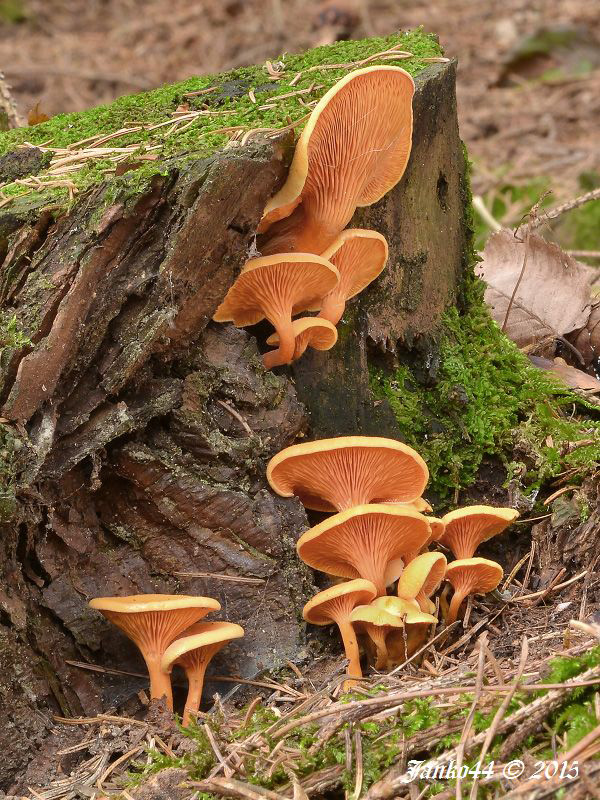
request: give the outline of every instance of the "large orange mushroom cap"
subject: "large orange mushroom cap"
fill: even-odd
[[[410,155],[412,136],[412,103],[414,84],[411,76],[399,67],[373,66],[351,72],[331,88],[321,99],[313,111],[298,141],[286,183],[267,205],[259,229],[268,232],[265,243],[260,244],[263,253],[291,251],[323,252],[350,221],[357,206],[371,205],[393,188],[403,175]]]
[[[397,590],[398,597],[407,600],[415,599],[422,611],[430,607],[428,600],[439,587],[445,575],[447,564],[446,558],[442,553],[434,552],[428,552],[418,556],[407,565],[399,578]]]
[[[482,505],[475,505],[462,508],[448,513],[442,518],[446,529],[441,537],[437,537],[437,541],[452,551],[457,559],[471,558],[479,544],[499,534],[515,521],[519,514],[516,510],[509,508],[499,508]]]
[[[221,322],[232,321],[237,328],[252,325],[266,318],[273,324],[279,337],[279,349],[266,354],[263,360],[267,368],[290,363],[293,357],[296,343],[292,322],[292,315],[308,309],[331,291],[340,279],[336,268],[324,258],[310,253],[288,253],[280,255],[252,259],[245,264],[240,274],[213,316],[214,321]]]
[[[407,507],[397,507],[380,504],[367,504],[348,509],[332,516],[305,532],[297,542],[297,551],[301,559],[313,568],[330,574],[348,578],[362,578],[375,584],[378,595],[385,595],[387,586],[398,578],[403,568],[402,556],[427,540],[430,532],[426,517]]]
[[[430,477],[425,462],[413,448],[395,440],[377,437],[348,436],[319,440],[291,446],[281,451],[270,460],[267,469],[267,478],[274,491],[285,498],[297,495],[306,508],[327,512],[346,509],[367,503],[407,503],[420,496]]]
[[[188,681],[188,694],[184,710],[183,723],[184,727],[188,726],[193,714],[199,710],[206,669],[209,663],[216,653],[232,640],[244,636],[244,629],[237,624],[220,621],[199,622],[186,629],[165,651],[161,660],[161,669],[166,674],[170,674],[175,663],[184,668]]]
[[[164,652],[168,646],[180,633],[212,611],[220,610],[220,603],[213,598],[181,595],[144,594],[132,596],[94,598],[89,603],[90,607],[98,610],[125,633],[138,647],[149,670],[151,698],[166,697],[168,706],[172,709],[172,695],[169,677],[161,670],[161,660]]]
[[[496,589],[503,576],[503,568],[497,563],[488,559],[478,558],[466,558],[455,561],[448,565],[445,578],[454,587],[454,594],[450,605],[446,622],[449,625],[456,620],[461,604],[468,595],[475,594],[484,594]]]
[[[382,272],[388,257],[388,245],[385,237],[375,231],[362,229],[347,229],[342,232],[328,249],[321,255],[337,267],[341,280],[324,299],[320,306],[320,316],[336,325],[342,317],[346,301],[354,297],[367,287]]]
[[[310,346],[314,349],[323,351],[331,349],[337,341],[338,336],[336,326],[324,318],[316,317],[304,317],[293,321],[292,325],[295,338],[295,348],[292,360],[296,360],[302,356],[308,346]],[[279,344],[279,337],[276,332],[267,339],[267,344]]]
[[[376,588],[373,583],[367,580],[358,579],[331,587],[317,594],[304,606],[303,616],[306,621],[316,625],[326,625],[336,623],[343,641],[345,653],[349,661],[347,673],[350,677],[357,678],[362,677],[358,644],[355,632],[350,621],[350,614],[357,605],[368,604],[376,595]],[[350,689],[356,682],[347,680],[344,684],[344,690]]]

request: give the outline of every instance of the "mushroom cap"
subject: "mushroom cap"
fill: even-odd
[[[392,615],[402,617],[407,625],[423,623],[430,624],[437,622],[437,618],[428,613],[423,612],[416,601],[403,599],[403,598],[391,596],[382,596],[372,601],[371,606],[379,608]]]
[[[303,610],[303,617],[306,621],[316,625],[327,625],[337,620],[340,616],[347,617],[355,606],[369,603],[377,594],[376,587],[371,581],[360,579],[335,585],[317,594],[306,603]]]
[[[411,505],[413,505],[418,512],[425,513],[431,513],[433,509],[429,502],[422,497],[419,497],[412,501],[411,500]]]
[[[350,616],[350,622],[354,624],[358,623],[360,624],[373,625],[378,627],[399,628],[404,627],[404,617],[399,615],[393,614],[372,604],[358,606],[353,610]]]
[[[503,576],[503,569],[498,563],[484,558],[466,558],[452,562],[447,566],[445,578],[456,589],[460,589],[463,594],[484,594],[494,590],[498,585]]]
[[[409,599],[416,598],[421,591],[426,597],[430,597],[437,589],[444,578],[447,565],[446,557],[440,552],[428,552],[418,556],[407,565],[399,578],[397,590],[399,598]]]
[[[267,479],[275,492],[284,497],[298,496],[306,508],[328,512],[364,504],[390,502],[407,503],[420,496],[429,478],[427,466],[419,454],[406,444],[390,439],[378,437],[346,436],[293,445],[281,451],[270,460],[267,469]]]
[[[414,83],[410,75],[399,67],[373,66],[351,72],[332,87],[317,104],[299,138],[286,182],[267,204],[258,231],[266,231],[272,223],[289,215],[301,202],[306,205],[314,203],[331,228],[341,231],[349,221],[356,207],[374,204],[402,178],[410,154],[412,138],[412,102]]]
[[[429,524],[424,516],[406,506],[397,507],[381,504],[366,504],[348,509],[332,516],[305,532],[297,542],[297,551],[301,559],[313,568],[330,574],[348,578],[361,577],[372,581],[378,589],[378,594],[384,594],[384,587],[397,578],[402,569],[402,555],[420,546],[430,535]]]
[[[192,667],[198,662],[204,662],[208,655],[208,660],[222,647],[229,641],[244,636],[244,629],[236,624],[222,621],[199,622],[181,633],[178,638],[169,645],[162,656],[161,667],[164,672],[170,672],[174,664],[177,663],[184,667]]]
[[[428,515],[427,518],[431,528],[432,534],[431,541],[439,541],[440,537],[443,536],[445,529],[445,524],[444,519]]]
[[[337,268],[340,275],[340,281],[331,291],[328,298],[343,302],[357,295],[371,283],[383,270],[388,257],[388,243],[384,236],[376,231],[365,229],[347,229],[342,231],[330,247],[325,250],[321,255],[333,264]],[[309,309],[315,311],[322,307],[322,302]]]
[[[237,328],[253,325],[265,318],[272,320],[282,315],[289,315],[306,310],[332,290],[339,280],[339,274],[336,268],[324,258],[310,253],[285,253],[252,259],[245,264],[240,274],[213,316],[213,320],[220,322],[232,321]]]
[[[332,348],[337,341],[338,335],[336,327],[328,320],[318,317],[303,317],[293,321],[292,326],[296,342],[296,349],[294,355],[294,360],[302,355],[308,345],[317,350],[328,350]],[[279,345],[279,335],[274,333],[265,341],[269,345]]]
[[[516,510],[509,508],[499,508],[482,505],[475,505],[462,508],[448,513],[442,518],[445,525],[445,530],[443,535],[437,539],[439,543],[449,548],[458,560],[472,557],[478,545],[505,530],[520,515]]]
[[[139,595],[115,597],[103,597],[95,598],[89,601],[89,606],[97,610],[123,614],[130,614],[160,611],[169,611],[181,609],[200,608],[210,611],[217,611],[221,609],[220,603],[213,598],[198,596],[151,594],[143,594]]]
[[[220,611],[221,605],[216,599],[198,596],[150,594],[130,596],[93,598],[89,603],[91,607],[100,611],[129,637],[139,648],[144,656],[155,658],[185,629],[212,611]]]

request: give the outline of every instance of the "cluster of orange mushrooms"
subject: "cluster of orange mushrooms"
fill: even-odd
[[[414,449],[398,441],[376,437],[347,436],[294,445],[278,453],[268,464],[267,476],[272,489],[283,497],[297,496],[308,510],[336,512],[304,533],[296,544],[299,557],[313,569],[347,580],[318,593],[304,606],[304,620],[317,625],[337,624],[344,645],[350,678],[361,678],[359,636],[377,669],[388,669],[413,654],[426,638],[431,625],[437,623],[437,606],[431,599],[445,579],[455,590],[451,602],[443,610],[448,625],[455,621],[462,603],[468,595],[489,592],[497,587],[504,573],[500,564],[473,556],[478,545],[505,530],[519,515],[514,509],[474,506],[457,509],[440,518],[426,515],[432,507],[421,497],[429,476],[426,464]],[[433,541],[450,551],[455,558],[449,565],[444,553],[428,550]],[[345,688],[350,688],[354,681],[346,681]]]
[[[308,347],[328,351],[337,342],[337,324],[343,316],[346,301],[359,293],[381,273],[388,258],[388,244],[381,234],[371,230],[345,228],[357,208],[373,204],[395,186],[405,171],[412,144],[412,101],[415,85],[410,75],[399,67],[375,66],[353,71],[331,88],[317,104],[299,138],[286,182],[267,204],[258,229],[261,256],[248,261],[213,317],[216,322],[233,322],[236,327],[251,326],[266,318],[276,330],[266,343],[279,346],[262,356],[266,369],[290,363],[300,357]],[[293,316],[308,311],[320,314],[293,320]]]
[[[133,596],[96,598],[90,601],[90,606],[99,611],[125,633],[138,647],[146,663],[150,679],[150,694],[152,699],[165,698],[168,709],[173,710],[171,673],[176,664],[184,669],[188,682],[188,693],[183,714],[183,725],[187,727],[199,709],[206,669],[213,656],[230,641],[244,635],[244,629],[237,624],[221,621],[201,621],[208,613],[222,609],[217,599],[199,596],[142,594]]]

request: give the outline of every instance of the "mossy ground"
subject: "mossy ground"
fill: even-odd
[[[122,147],[131,145],[156,146],[152,153],[157,159],[124,176],[112,177],[107,171],[115,167],[107,158],[91,158],[78,172],[64,174],[80,192],[105,179],[126,186],[133,181],[139,192],[153,175],[165,173],[165,161],[175,156],[202,157],[211,155],[227,143],[230,135],[214,132],[225,127],[243,126],[247,129],[282,127],[305,116],[310,109],[303,105],[319,98],[348,71],[349,67],[329,68],[333,65],[358,61],[395,46],[413,54],[413,58],[395,61],[375,60],[370,64],[383,63],[397,65],[415,75],[427,65],[422,59],[441,56],[440,44],[433,35],[417,30],[359,41],[345,41],[317,48],[299,55],[284,54],[274,60],[279,70],[284,68],[284,78],[272,81],[265,66],[250,66],[217,75],[199,76],[151,91],[122,97],[110,105],[98,107],[82,113],[60,115],[34,127],[18,129],[0,135],[0,156],[25,143],[63,148],[99,134],[108,134],[134,124],[147,126],[168,121],[181,104],[188,103],[190,110],[206,110],[212,115],[197,117],[187,130],[170,132],[170,124],[152,131],[144,130],[122,136],[106,144]],[[34,197],[48,203],[63,204],[68,201],[68,190],[61,188],[32,193]],[[15,182],[0,187],[5,198],[16,198],[26,193],[31,203],[31,190]],[[214,90],[194,97],[185,97],[188,92]],[[306,71],[292,86],[291,82],[300,71]],[[283,97],[305,89],[303,94]],[[250,89],[256,101],[251,100]]]
[[[383,775],[397,759],[399,754],[415,735],[429,731],[442,730],[453,723],[460,729],[473,701],[472,693],[464,692],[450,707],[442,701],[443,711],[438,707],[440,699],[433,697],[406,702],[401,711],[377,722],[367,720],[354,725],[353,732],[361,731],[363,763],[363,792]],[[559,707],[548,715],[546,726],[540,725],[507,760],[518,758],[533,749],[536,760],[551,761],[555,756],[552,732],[559,735],[567,748],[572,747],[598,725],[594,710],[594,686],[574,689]],[[300,779],[323,769],[346,764],[346,723],[320,747],[314,748],[317,726],[313,723],[295,729],[285,737],[285,749],[294,752],[295,774]],[[216,762],[203,727],[191,726],[185,733],[195,744],[183,757],[169,757],[153,749],[148,752],[146,762],[131,769],[125,780],[127,788],[137,786],[150,776],[168,767],[185,768],[191,780],[201,780],[207,777]],[[254,733],[261,733],[271,751],[279,740],[264,732],[279,719],[273,709],[259,707],[244,726],[236,727],[231,721],[214,717],[209,723],[221,742],[228,744],[244,741]],[[549,662],[549,670],[543,680],[547,683],[562,683],[600,664],[600,646],[578,657],[558,657]],[[245,779],[248,783],[277,791],[289,782],[289,776],[282,766],[269,773],[269,762],[260,751],[244,757]],[[441,737],[413,757],[427,761],[456,746],[460,738],[459,732]],[[517,692],[505,712],[504,718],[547,694],[546,689],[535,692]],[[499,706],[500,700],[475,713],[473,727],[475,733],[481,733],[489,728]],[[478,751],[472,751],[464,763],[474,771],[463,782],[463,791],[468,790],[478,759]],[[486,764],[497,759],[505,737],[497,735],[486,758]],[[454,784],[451,779],[443,784],[428,780],[428,797]],[[346,770],[342,781],[343,787],[351,792],[355,782],[354,770]],[[491,784],[479,789],[478,798],[492,797],[498,786]],[[376,697],[386,691],[382,686],[375,686],[366,694]],[[347,701],[364,699],[364,695],[345,695]],[[342,788],[332,791],[331,797],[344,797]],[[213,794],[199,794],[200,800],[213,800]],[[422,782],[418,791],[426,789],[426,782]],[[245,718],[243,709],[238,719]]]
[[[580,479],[595,469],[600,460],[600,410],[531,365],[527,359],[502,333],[483,303],[483,284],[471,277],[467,291],[465,311],[449,308],[444,317],[439,352],[440,363],[435,386],[421,386],[407,365],[391,373],[377,368],[371,368],[371,385],[375,394],[388,401],[407,441],[418,449],[428,464],[431,475],[431,490],[441,501],[452,501],[456,492],[472,484],[484,459],[494,457],[504,464],[507,481],[517,477],[524,491],[530,494],[564,469],[577,469]],[[573,448],[581,440],[589,443]]]

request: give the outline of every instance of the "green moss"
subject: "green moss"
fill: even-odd
[[[375,60],[369,63],[396,63],[414,75],[427,66],[423,59],[440,56],[441,50],[436,38],[419,30],[366,40],[341,42],[296,55],[285,54],[279,61],[285,68],[284,79],[271,81],[265,66],[246,67],[217,75],[194,77],[182,82],[144,93],[122,97],[110,105],[95,108],[83,113],[60,115],[32,128],[19,129],[0,135],[0,155],[11,151],[26,141],[36,145],[47,143],[50,147],[66,148],[89,137],[112,133],[135,123],[144,126],[144,130],[124,135],[107,143],[106,147],[135,145],[155,147],[151,154],[157,159],[124,176],[125,181],[110,176],[107,171],[115,167],[106,157],[88,161],[81,170],[61,176],[73,181],[80,192],[103,180],[112,180],[117,188],[124,182],[145,186],[152,175],[165,174],[165,160],[183,154],[201,157],[211,155],[227,143],[229,136],[216,132],[225,127],[279,128],[306,115],[307,110],[295,95],[278,101],[279,96],[305,89],[299,97],[305,102],[317,100],[350,69],[346,65],[332,70],[325,65],[353,63],[396,45],[413,54],[413,58],[395,62]],[[171,124],[148,131],[149,126],[171,120],[171,114],[184,102],[192,109],[207,111],[207,115],[197,117],[186,130],[171,132]],[[64,204],[68,198],[67,189],[49,189],[32,195],[39,202]],[[17,197],[29,191],[19,184],[8,184],[1,189],[6,197]],[[214,90],[194,97],[185,97],[188,92]],[[293,78],[304,69],[304,74],[292,85]],[[133,163],[140,154],[132,153],[130,157]],[[254,92],[256,103],[250,99],[249,90]]]
[[[371,366],[371,385],[375,394],[389,402],[407,442],[416,447],[428,463],[431,474],[431,489],[443,500],[451,500],[455,492],[472,484],[484,459],[494,457],[504,464],[507,479],[518,475],[523,487],[530,492],[565,468],[576,467],[582,478],[600,462],[600,420],[579,420],[575,413],[586,401],[556,383],[551,377],[531,366],[526,358],[502,333],[489,314],[482,298],[483,284],[469,278],[464,313],[454,307],[445,313],[439,351],[440,364],[435,387],[425,387],[418,383],[409,366],[402,366],[393,373]],[[591,439],[593,443],[568,451],[568,444]]]

